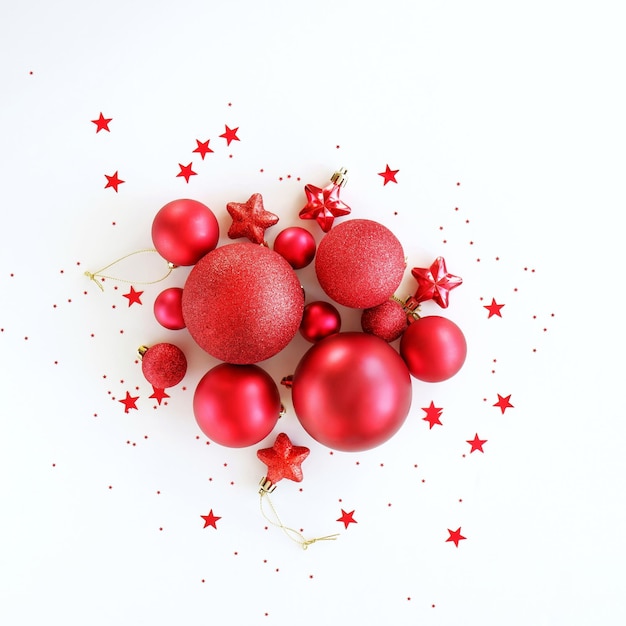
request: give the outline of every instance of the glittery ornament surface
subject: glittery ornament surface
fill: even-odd
[[[315,261],[315,267],[319,283],[328,296],[340,304],[354,308],[369,308],[380,304],[392,296],[402,279],[405,266],[405,258],[402,246],[393,233],[383,225],[371,220],[356,219],[347,221],[333,228],[320,242]]]
[[[271,483],[275,484],[283,478],[298,482],[302,481],[303,475],[301,465],[310,452],[309,448],[302,446],[294,446],[287,435],[284,433],[279,433],[272,447],[258,450],[257,453],[258,458],[268,467],[266,477]]]
[[[375,307],[367,309],[363,312],[361,319],[361,325],[364,332],[378,336],[388,342],[393,341],[401,336],[408,326],[407,316],[402,306],[397,302],[393,300],[388,300]]]
[[[247,237],[252,243],[262,244],[264,241],[265,230],[278,222],[279,220],[278,216],[264,209],[262,197],[260,193],[254,193],[245,203],[229,202],[227,205],[227,210],[233,221],[228,233],[229,238],[234,239],[241,237]]]
[[[249,243],[233,243],[216,249],[201,259],[190,273],[183,289],[182,307],[183,315],[188,331],[201,348],[222,361],[238,364],[256,363],[271,357],[284,348],[297,333],[304,308],[304,295],[298,278],[287,261],[269,248]]]
[[[160,343],[148,348],[142,356],[142,371],[147,381],[149,382],[156,388],[162,389],[171,387],[177,384],[184,378],[187,368],[187,361],[185,356],[181,349],[174,345],[169,343]]]

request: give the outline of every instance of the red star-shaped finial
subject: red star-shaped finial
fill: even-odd
[[[426,417],[421,418],[429,423],[429,429],[432,429],[434,425],[442,425],[440,419],[443,409],[441,408],[435,407],[433,402],[431,401],[430,405],[426,408],[421,409],[426,412]]]
[[[217,529],[216,522],[222,518],[219,516],[215,516],[213,513],[212,508],[207,516],[203,515],[201,517],[205,522],[203,528],[207,528],[208,526],[212,526],[213,528]]]
[[[359,523],[353,517],[355,511],[347,512],[342,509],[341,510],[342,514],[341,517],[336,520],[336,521],[344,523],[345,528],[347,529],[349,524],[352,523]]]
[[[264,243],[264,234],[265,230],[278,222],[279,218],[274,214],[265,210],[263,206],[263,202],[261,194],[255,193],[244,203],[231,202],[227,204],[227,211],[233,219],[232,225],[229,229],[228,234],[229,238],[234,239],[241,237],[245,237],[254,243],[260,244]]]
[[[398,174],[399,170],[391,170],[386,163],[386,168],[384,172],[378,173],[379,176],[383,177],[384,181],[384,187],[387,183],[392,182],[397,184],[397,180],[395,178],[396,174]]]
[[[162,400],[171,397],[166,393],[165,389],[156,387],[153,384],[153,394],[150,395],[149,398],[156,399],[159,405],[160,405]]]
[[[505,397],[501,396],[498,392],[498,401],[492,406],[501,408],[501,413],[504,414],[507,408],[515,408],[510,402],[511,394]]]
[[[497,304],[493,297],[490,305],[485,305],[482,307],[487,309],[489,313],[488,315],[488,319],[495,315],[496,316],[502,317],[501,310],[504,304]]]
[[[257,450],[257,457],[269,468],[266,477],[272,484],[275,484],[283,478],[298,482],[302,481],[303,477],[301,465],[310,452],[309,448],[301,446],[293,446],[288,436],[284,433],[279,433],[276,438],[273,447]]]
[[[118,174],[118,170],[112,175],[110,176],[105,174],[106,180],[107,178],[107,183],[104,188],[113,188],[118,193],[118,186],[126,181],[119,179]]]
[[[184,177],[187,183],[188,183],[191,176],[197,175],[198,174],[191,169],[193,164],[191,161],[188,165],[184,165],[179,163],[180,172],[175,177]]]
[[[481,453],[485,453],[482,447],[488,440],[480,440],[476,433],[473,440],[466,440],[471,446],[470,454],[476,451],[480,451]]]
[[[413,268],[411,272],[413,276],[417,281],[418,287],[414,297],[419,303],[431,299],[445,309],[448,305],[449,292],[455,288],[462,284],[462,279],[447,272],[445,261],[444,257],[438,257],[429,268]]]
[[[130,292],[122,295],[127,298],[129,302],[128,304],[129,308],[132,304],[136,303],[141,305],[142,303],[140,297],[143,293],[143,291],[136,291],[133,286],[130,286]]]
[[[239,127],[232,129],[225,125],[225,132],[219,136],[226,139],[228,147],[232,141],[241,141],[237,136],[237,132],[239,129]]]
[[[127,390],[126,392],[126,396],[123,400],[119,400],[120,403],[124,404],[125,408],[123,412],[128,413],[131,408],[137,410],[136,402],[139,398],[139,396],[133,398]]]
[[[102,130],[106,130],[108,132],[110,132],[108,125],[112,120],[112,118],[104,118],[104,117],[101,111],[98,119],[90,121],[96,125],[96,134]]]
[[[318,223],[324,232],[328,232],[332,227],[334,218],[349,214],[351,211],[350,207],[340,200],[340,193],[341,185],[333,183],[323,188],[312,185],[305,185],[305,193],[307,197],[307,203],[299,213],[300,219],[315,219]]]
[[[203,161],[206,154],[214,152],[209,146],[210,139],[203,142],[196,139],[197,147],[192,151],[195,153],[199,153]]]
[[[457,548],[460,541],[467,538],[461,535],[461,526],[456,530],[452,530],[448,529],[449,535],[445,542],[453,542]]]

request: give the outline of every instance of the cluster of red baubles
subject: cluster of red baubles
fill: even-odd
[[[427,382],[442,382],[458,372],[466,358],[466,340],[455,323],[441,316],[417,316],[418,304],[430,299],[447,308],[449,291],[461,283],[461,279],[448,273],[441,256],[428,268],[415,268],[411,271],[418,284],[415,295],[402,302],[393,295],[402,280],[406,265],[403,248],[393,233],[377,221],[350,218],[333,227],[334,218],[351,212],[338,196],[345,179],[345,171],[336,172],[327,187],[305,186],[308,203],[299,214],[302,219],[315,219],[325,233],[318,245],[310,231],[294,225],[279,232],[271,249],[264,240],[265,230],[276,223],[279,218],[264,209],[261,194],[253,194],[247,202],[226,205],[233,222],[227,234],[232,239],[246,237],[249,241],[218,246],[219,224],[211,209],[199,202],[185,198],[168,203],[156,214],[152,226],[152,240],[158,253],[173,266],[193,266],[183,287],[172,287],[160,293],[154,303],[154,316],[163,327],[173,330],[185,329],[205,352],[222,362],[203,375],[194,392],[193,409],[199,427],[210,440],[228,447],[254,446],[272,432],[282,411],[278,385],[258,363],[280,353],[299,331],[312,344],[285,382],[291,388],[294,411],[303,428],[314,440],[335,450],[360,451],[382,444],[399,430],[411,409],[412,377]],[[143,351],[142,368],[146,379],[156,387],[171,387],[183,379],[187,366],[184,354],[174,345],[166,342]],[[339,310],[329,301],[308,302],[296,272],[314,261],[317,280],[331,301],[346,307],[362,310],[362,332],[342,332]],[[399,351],[389,343],[400,338]]]

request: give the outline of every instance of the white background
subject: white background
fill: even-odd
[[[0,622],[8,624],[375,624],[623,624],[626,619],[623,591],[625,546],[622,273],[625,122],[623,22],[617,2],[251,2],[4,2],[0,14],[1,144],[0,313]],[[153,320],[152,301],[165,286],[182,286],[188,269],[180,268],[162,283],[143,287],[142,305],[128,306],[127,285],[108,282],[102,293],[83,276],[134,250],[151,247],[150,226],[157,209],[176,197],[194,197],[210,206],[220,221],[223,242],[230,222],[224,206],[258,192],[281,223],[266,232],[270,242],[285,225],[303,225],[320,238],[316,223],[298,220],[306,183],[322,186],[340,165],[351,171],[343,196],[355,217],[379,220],[397,234],[409,263],[398,295],[405,297],[416,288],[409,271],[444,255],[451,273],[464,277],[444,313],[432,301],[423,305],[424,314],[446,314],[463,328],[470,348],[465,367],[455,378],[432,386],[414,381],[413,410],[399,434],[369,453],[332,453],[306,436],[289,406],[289,390],[279,387],[288,412],[263,448],[280,429],[311,449],[301,485],[282,481],[272,499],[283,520],[312,537],[340,531],[338,541],[316,544],[305,552],[265,521],[258,508],[257,483],[264,470],[253,447],[236,451],[207,443],[192,417],[191,402],[196,381],[215,363],[182,331],[166,331]],[[190,370],[165,404],[157,405],[135,359],[137,346],[170,340],[186,350]],[[292,372],[308,345],[299,335],[283,353],[262,364],[276,380]],[[152,279],[163,267],[141,254],[119,269],[137,281]],[[310,268],[299,272],[309,299],[324,297]],[[429,430],[422,407],[443,407],[442,424]],[[358,313],[342,309],[344,329],[358,329]],[[191,150],[208,138],[214,153],[202,160]],[[94,132],[99,112],[112,119],[109,132]],[[177,165],[192,162],[198,175],[185,182]],[[482,308],[494,298],[504,305],[501,319]],[[239,140],[226,147],[224,125],[239,128]],[[466,444],[476,433],[487,440],[482,454]],[[116,192],[103,186],[116,170],[124,181]],[[124,392],[139,397],[136,409],[124,414]],[[398,170],[397,183],[382,184],[385,165]],[[512,409],[493,408],[498,395],[511,395]],[[445,539],[459,526],[465,539],[457,547]],[[342,511],[354,511],[355,525],[336,522]],[[211,509],[220,518],[215,529],[202,524]]]

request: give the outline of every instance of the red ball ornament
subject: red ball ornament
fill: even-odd
[[[304,307],[304,293],[295,272],[283,257],[266,247],[249,243],[233,243],[215,249],[201,259],[191,271],[183,288],[182,311],[188,331],[201,348],[216,358],[233,364],[247,364],[259,362],[276,354],[288,344],[298,331]]]
[[[305,305],[300,328],[300,333],[306,340],[314,343],[328,336],[339,332],[341,327],[341,319],[339,311],[330,303],[322,301],[317,301]]]
[[[171,330],[177,330],[185,328],[185,324],[182,313],[182,296],[183,290],[179,287],[171,287],[161,292],[155,300],[153,309],[156,320],[164,327]]]
[[[294,373],[292,383],[292,399],[295,412],[304,429],[318,442],[333,449],[348,451],[361,451],[373,448],[385,442],[397,432],[404,422],[411,406],[412,384],[407,366],[397,352],[383,340],[372,335],[356,332],[348,332],[332,335],[320,341],[308,350],[299,363]]]
[[[194,264],[217,245],[219,237],[219,224],[213,212],[206,206],[198,201],[187,199],[179,199],[168,203],[157,212],[152,225],[152,238],[154,246],[162,257],[172,264],[179,266],[189,266]]]
[[[143,345],[139,350],[142,360],[142,372],[147,381],[156,388],[163,389],[177,385],[184,378],[187,368],[187,361],[185,356],[181,349],[174,345],[169,343],[160,343],[148,348]]]
[[[402,306],[394,300],[388,300],[377,306],[364,310],[361,317],[361,325],[364,332],[375,335],[388,342],[394,341],[401,336],[408,326],[407,314]]]
[[[405,256],[401,244],[392,232],[384,226],[374,221],[361,219],[347,220],[334,228],[320,241],[315,261],[315,267],[319,283],[328,296],[340,304],[354,308],[369,308],[380,304],[392,296],[402,280],[405,267]]]
[[[467,352],[467,346],[465,338],[460,328],[453,322],[446,318],[438,316],[429,316],[421,318],[409,325],[402,337],[400,344],[400,354],[405,361],[411,374],[417,379],[427,382],[440,382],[450,378],[460,370],[465,360]]]
[[[239,448],[256,444],[268,435],[277,423],[281,409],[280,395],[276,384],[266,371],[255,365],[237,365],[222,363],[209,370],[201,379],[195,391],[193,401],[193,409],[196,420],[201,430],[210,440],[227,447]]]
[[[301,227],[289,227],[279,233],[274,242],[273,249],[287,260],[294,269],[298,269],[303,268],[310,264],[315,255],[316,249],[316,244],[315,239],[309,231]]]

